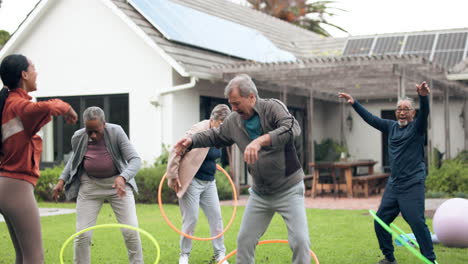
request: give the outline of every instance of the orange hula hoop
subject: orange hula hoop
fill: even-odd
[[[233,193],[233,198],[234,202],[233,203],[234,207],[232,215],[227,225],[222,232],[215,236],[206,238],[203,238],[190,235],[183,232],[173,225],[171,221],[168,218],[164,210],[162,200],[162,189],[164,181],[166,178],[166,174],[164,174],[160,182],[158,189],[158,200],[159,208],[163,218],[169,226],[172,229],[181,235],[194,240],[204,241],[208,241],[213,240],[220,237],[229,229],[233,222],[236,215],[237,209],[237,194],[235,186],[231,178],[227,172],[223,168],[217,164],[216,166],[217,170],[223,172],[229,181],[231,185]]]
[[[267,240],[261,241],[256,245],[266,244],[279,243],[288,244],[288,240],[282,240],[276,239],[274,240]],[[225,256],[225,258],[224,258],[217,263],[217,264],[221,264],[237,253],[237,249],[234,250]],[[310,249],[310,254],[313,258],[315,263],[318,264],[319,264],[319,261],[315,253],[311,250]]]

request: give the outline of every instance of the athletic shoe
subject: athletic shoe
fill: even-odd
[[[225,258],[225,254],[218,254],[220,255],[216,256],[215,261],[216,259],[216,264],[220,261]],[[222,264],[229,264],[227,260],[224,260],[226,261],[222,262]]]
[[[189,257],[189,255],[185,254],[181,254],[179,260],[179,264],[188,264],[189,262],[188,263]]]
[[[393,261],[389,261],[389,260],[385,258],[381,260],[376,264],[398,264],[396,260]]]

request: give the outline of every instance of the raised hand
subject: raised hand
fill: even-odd
[[[350,95],[346,93],[340,93],[342,92],[338,93],[338,97],[341,98],[345,98],[343,99],[347,100],[348,103],[353,104],[355,103],[353,102],[355,102],[353,97]]]
[[[189,148],[192,144],[192,139],[189,137],[184,137],[178,141],[174,146],[174,149],[177,155],[181,156],[186,153],[187,148]]]
[[[428,96],[426,95],[430,94],[430,89],[427,83],[425,82],[427,81],[423,81],[420,85],[416,84],[416,87],[418,95],[423,96]]]
[[[70,110],[65,114],[64,115],[65,122],[69,124],[75,124],[77,122],[78,118],[77,114],[76,113],[72,107],[70,107]]]

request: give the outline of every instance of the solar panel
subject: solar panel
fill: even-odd
[[[372,37],[366,36],[361,38],[355,37],[348,40],[344,50],[344,55],[363,55],[374,54],[378,55],[389,54],[400,54],[403,46],[402,54],[409,54],[422,56],[448,68],[450,68],[459,63],[468,55],[468,29],[463,30],[455,30],[452,32],[442,31],[444,32],[421,32],[394,34],[387,36],[377,35]]]
[[[448,50],[457,49],[462,50],[465,48],[467,36],[468,34],[467,32],[462,32],[458,33],[448,33],[440,34],[436,48],[436,50]]]
[[[399,54],[402,46],[403,44],[404,36],[394,36],[390,37],[378,37],[377,40],[376,44],[373,51],[373,54],[381,55],[388,54]]]
[[[351,39],[347,42],[343,55],[368,55],[372,46],[372,45],[374,38],[364,38],[360,39]]]
[[[435,38],[435,34],[432,34],[428,35],[412,35],[408,36],[404,50],[403,54],[414,54],[417,52],[424,52],[422,51],[431,52],[432,50],[433,45]]]
[[[434,55],[433,61],[438,64],[443,65],[449,68],[453,67],[453,66],[462,61],[463,57],[463,51],[451,51],[447,52],[435,52]]]
[[[239,24],[192,9],[166,0],[129,0],[129,3],[141,14],[169,40],[205,49],[240,58],[261,62],[294,61],[297,60],[293,54],[278,48],[267,38],[257,31]]]

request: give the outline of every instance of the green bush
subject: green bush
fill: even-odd
[[[40,172],[40,177],[35,188],[35,196],[37,201],[52,201],[52,191],[54,187],[57,182],[59,177],[63,170],[63,165],[59,165],[61,166],[56,166],[52,168],[48,168]]]
[[[431,166],[429,170],[429,174],[426,181],[426,185],[428,192],[441,192],[449,194],[451,196],[462,196],[468,193],[468,167],[466,162],[456,158],[452,160],[444,160],[440,168],[438,168],[435,166]]]
[[[135,201],[141,203],[157,203],[157,195],[160,181],[166,171],[169,153],[167,147],[163,146],[163,152],[156,160],[152,166],[140,169],[135,178],[135,180],[139,189],[139,193],[135,197]],[[59,177],[63,170],[63,164],[62,166],[58,166],[41,171],[41,175],[35,189],[35,193],[37,201],[52,201],[52,191]],[[226,176],[221,172],[217,171],[215,176],[218,189],[219,200],[232,199],[232,188]],[[162,191],[162,199],[164,203],[177,203],[177,197],[174,191],[169,188],[165,179]],[[225,169],[229,172],[229,168]]]
[[[156,159],[154,163],[154,166],[162,165],[166,165],[168,164],[169,156],[169,145],[162,144],[162,151],[161,155],[157,158]]]
[[[315,159],[315,161],[327,161],[329,162],[338,161],[342,152],[347,153],[347,149],[346,147],[341,145],[329,138],[322,140],[322,142],[318,143],[314,141]]]
[[[460,161],[464,163],[465,165],[468,164],[468,150],[463,150],[465,151],[461,151],[455,158],[455,159]]]
[[[140,170],[135,178],[139,189],[139,194],[135,196],[136,202],[145,203],[157,203],[157,194],[160,182],[163,175],[165,174],[167,165],[163,164],[161,165],[157,165],[153,167],[144,168]],[[221,171],[217,171],[215,175],[216,183],[220,200],[227,200],[232,199],[232,188],[228,180],[225,175]],[[162,198],[164,203],[177,203],[177,197],[175,192],[170,189],[167,184],[167,180],[165,180],[164,185],[162,191]],[[228,171],[228,168],[225,169]]]
[[[158,192],[159,184],[162,178],[166,171],[167,166],[166,164],[162,164],[151,167],[139,169],[141,170],[138,173],[135,178],[139,191],[135,198],[136,202],[145,203],[157,203],[157,196]],[[162,199],[164,203],[176,203],[177,199],[175,192],[170,189],[167,184],[167,180],[165,180],[163,184],[162,195]]]
[[[218,191],[219,200],[230,200],[233,198],[232,187],[229,181],[222,171],[217,171],[215,175],[217,189]],[[225,167],[224,169],[229,173],[229,167]]]

